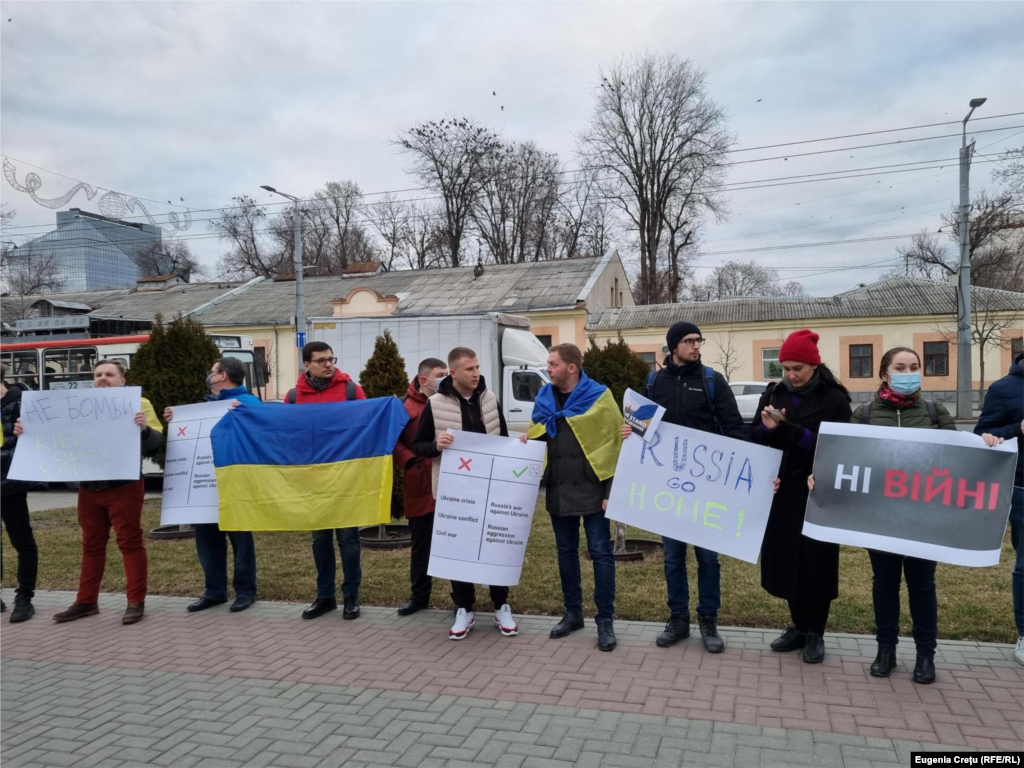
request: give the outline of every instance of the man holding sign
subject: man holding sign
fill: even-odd
[[[78,518],[82,531],[82,561],[79,590],[75,601],[67,610],[54,614],[53,621],[66,622],[98,614],[98,597],[106,562],[106,552],[111,526],[115,531],[118,546],[121,551],[127,583],[127,608],[122,618],[122,624],[133,624],[143,619],[147,582],[147,559],[141,522],[141,516],[145,490],[141,474],[141,455],[138,460],[138,474],[134,480],[117,480],[95,479],[81,482],[78,493]],[[133,420],[140,430],[140,444],[142,453],[155,451],[162,442],[162,427],[149,401],[141,396],[139,410],[134,413]],[[126,384],[124,367],[114,360],[104,360],[95,365],[93,383],[95,389],[120,388]],[[20,418],[15,426],[15,434],[20,436],[25,430]],[[94,428],[103,428],[98,416],[101,409],[97,408],[97,418],[92,421]],[[23,415],[33,426],[27,408]],[[84,410],[84,403],[76,409],[80,415]],[[106,418],[115,418],[108,411]]]
[[[222,531],[217,523],[193,523],[198,558],[205,576],[205,589],[202,597],[187,606],[186,611],[197,612],[227,602],[227,545],[229,539],[234,555],[234,586],[236,599],[229,609],[232,613],[243,611],[255,603],[256,587],[256,561],[253,534],[248,531]],[[214,361],[206,382],[211,395],[208,399],[218,401],[233,401],[230,408],[239,403],[259,404],[260,400],[248,392],[244,384],[245,365],[236,358],[225,357]],[[164,411],[164,419],[169,425],[173,418],[173,409],[167,406]]]
[[[413,453],[424,458],[438,459],[443,451],[451,447],[454,440],[451,431],[463,431],[508,437],[508,431],[498,399],[486,386],[477,354],[467,347],[457,347],[448,354],[449,375],[440,382],[437,393],[429,398],[413,442]],[[448,634],[451,640],[463,640],[474,627],[475,585],[470,583],[453,580],[451,596],[456,608],[456,618]],[[508,601],[508,586],[490,585],[490,594],[495,610],[495,623],[505,637],[519,634]],[[432,463],[432,494],[437,498],[441,466],[440,460]]]
[[[605,513],[621,442],[618,433],[621,417],[610,390],[586,376],[582,369],[583,357],[578,347],[568,343],[551,347],[546,369],[552,382],[542,388],[536,398],[530,431],[520,439],[525,443],[531,438],[548,442],[549,454],[545,471],[546,503],[554,531],[565,610],[564,618],[549,632],[551,638],[561,638],[584,626],[579,549],[579,527],[582,520],[594,569],[594,600],[597,607],[598,646],[601,651],[612,651],[617,643],[613,627],[615,587],[615,567],[608,522]]]

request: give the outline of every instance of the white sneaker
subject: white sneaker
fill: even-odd
[[[459,608],[456,614],[455,620],[453,625],[449,631],[449,639],[457,641],[465,638],[474,627],[474,617],[472,612],[467,612],[464,608]]]
[[[518,626],[513,618],[511,609],[508,604],[503,604],[495,613],[495,624],[500,630],[502,635],[508,637],[517,635],[519,631]]]
[[[1020,636],[1018,640],[1016,646],[1014,656],[1018,663],[1024,665],[1024,636]]]

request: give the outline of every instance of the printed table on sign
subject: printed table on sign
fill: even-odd
[[[537,440],[522,444],[519,439],[455,431],[453,444],[442,452],[440,475],[428,573],[432,576],[454,580],[500,586],[515,586],[519,581],[542,473],[545,445]]]
[[[163,487],[161,518],[161,525],[213,523],[219,522],[219,499],[210,434],[213,428],[228,411],[232,400],[177,406],[172,409],[173,418],[168,425]]]

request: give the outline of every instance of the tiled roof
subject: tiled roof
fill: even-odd
[[[777,321],[798,321],[835,318],[851,318],[954,314],[956,306],[956,291],[951,284],[901,277],[894,277],[829,297],[793,298],[747,298],[718,301],[603,308],[591,314],[587,327],[589,331],[608,331],[647,328],[663,328],[683,319],[701,326]],[[983,307],[990,310],[1024,312],[1024,293],[974,287],[972,295],[975,308]]]

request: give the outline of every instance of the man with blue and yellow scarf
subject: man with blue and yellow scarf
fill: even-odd
[[[564,618],[549,632],[551,638],[561,638],[584,626],[579,547],[579,527],[582,520],[594,569],[594,600],[597,607],[598,646],[601,651],[611,651],[617,646],[613,627],[615,586],[615,569],[609,525],[605,512],[620,448],[621,413],[609,389],[586,376],[582,369],[582,352],[574,344],[560,344],[551,348],[547,363],[547,371],[551,381],[541,389],[535,401],[531,429],[522,439],[538,439],[548,442],[548,455],[545,469],[546,505],[554,530],[565,610]]]

